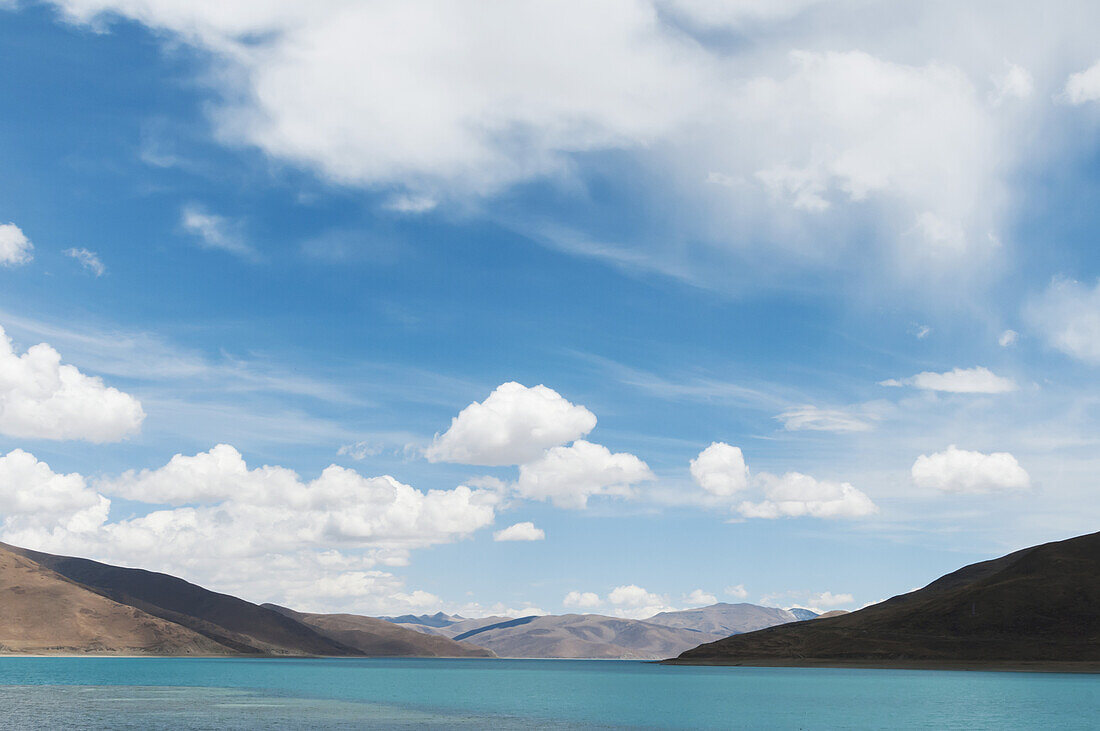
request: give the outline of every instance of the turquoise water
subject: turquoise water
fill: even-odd
[[[479,728],[941,728],[1096,728],[1100,723],[1100,675],[832,669],[670,667],[626,661],[339,659],[15,658],[0,658],[0,728]]]

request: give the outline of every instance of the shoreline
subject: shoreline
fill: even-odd
[[[1100,661],[1012,661],[936,660],[854,660],[846,661],[822,658],[805,658],[796,660],[761,658],[739,660],[709,659],[698,659],[684,660],[674,658],[660,661],[656,664],[668,666],[749,667],[768,668],[872,669],[893,670],[922,670],[990,672],[1057,673],[1082,674],[1100,674]]]

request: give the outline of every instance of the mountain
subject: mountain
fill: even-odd
[[[513,618],[502,616],[493,616],[481,618],[464,618],[458,615],[447,615],[440,613],[436,615],[418,617],[409,615],[392,618],[380,618],[408,629],[427,634],[452,638],[475,629],[508,621]],[[441,617],[447,617],[449,621],[446,625]]]
[[[403,615],[395,617],[378,617],[378,619],[397,624],[412,624],[435,628],[446,628],[466,618],[456,615],[448,615],[442,612],[439,612],[433,615]]]
[[[231,649],[187,628],[102,596],[19,554],[0,544],[0,653],[52,654],[63,653],[209,655],[234,653]]]
[[[298,612],[271,604],[265,604],[261,606],[281,613],[310,627],[326,637],[371,656],[463,657],[493,657],[494,653],[484,648],[455,641],[445,637],[417,632],[383,619],[350,614],[315,614]]]
[[[645,619],[646,622],[676,628],[689,629],[724,636],[752,631],[776,625],[798,621],[802,619],[792,611],[743,603],[736,604],[718,603],[707,607],[671,612],[663,612]]]
[[[487,648],[502,657],[545,658],[593,658],[658,659],[706,641],[717,639],[723,635],[660,625],[637,620],[615,618],[598,615],[582,615],[571,614],[527,617],[509,620],[457,634],[456,639]]]
[[[691,649],[670,662],[686,664],[789,665],[839,665],[905,667],[969,667],[999,669],[1039,667],[1100,670],[1100,532],[1025,549],[1000,558],[967,566],[943,577],[920,589],[851,613],[737,635]]]
[[[828,618],[832,617],[841,616],[850,612],[846,610],[832,610],[816,616],[816,618]]]
[[[281,614],[235,597],[210,591],[173,576],[144,570],[118,567],[85,559],[59,556],[8,546],[3,546],[113,601],[133,607],[160,618],[181,625],[237,652],[247,654],[355,655],[361,653],[321,635],[308,627]]]
[[[795,607],[788,610],[798,621],[813,619],[820,616],[825,616],[804,608]],[[828,612],[824,614],[829,614]]]
[[[432,637],[380,620],[349,615],[308,615],[270,606],[260,606],[229,595],[213,592],[170,575],[23,549],[0,543],[0,652],[47,653],[160,654],[338,656],[386,655],[484,657],[492,653],[440,637]]]

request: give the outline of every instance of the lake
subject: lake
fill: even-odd
[[[385,659],[6,658],[0,658],[0,728],[337,728],[360,727],[401,728],[826,728],[1095,728],[1100,714],[1100,675],[839,669],[672,667],[629,661]]]

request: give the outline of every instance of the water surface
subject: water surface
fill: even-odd
[[[351,728],[878,728],[1095,728],[1100,714],[1100,675],[809,668],[671,667],[628,661],[357,659],[24,658],[0,658],[0,728]]]

